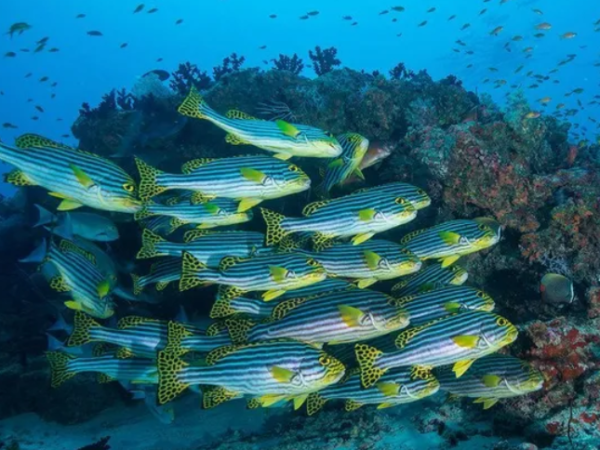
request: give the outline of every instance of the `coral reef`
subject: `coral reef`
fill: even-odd
[[[229,56],[223,59],[222,64],[213,68],[213,76],[214,80],[218,82],[223,76],[231,73],[238,72],[245,61],[245,56],[239,56],[234,52]]]
[[[334,46],[323,50],[320,46],[316,46],[314,52],[311,49],[309,52],[309,56],[313,64],[313,68],[316,74],[320,76],[330,72],[336,67],[341,65],[341,61],[337,57],[337,50]]]
[[[201,91],[205,90],[211,87],[212,83],[212,80],[206,71],[202,71],[195,65],[187,62],[179,64],[178,69],[171,74],[170,87],[173,91],[181,95],[186,95],[192,86]]]
[[[296,53],[291,57],[286,55],[280,54],[277,59],[272,59],[275,69],[280,70],[285,70],[291,72],[296,75],[300,74],[304,67],[303,61]]]

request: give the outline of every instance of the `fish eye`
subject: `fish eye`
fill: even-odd
[[[315,267],[319,267],[322,265],[319,262],[311,258],[309,258],[308,260],[307,258],[307,264],[310,266]]]
[[[477,291],[476,295],[478,296],[476,297],[483,298],[485,297],[485,293],[482,291]]]
[[[299,170],[298,166],[294,165],[290,165],[289,168],[290,171],[294,172],[298,172]]]
[[[496,320],[496,324],[499,326],[503,326],[503,327],[508,325],[508,320],[502,317],[498,317]]]
[[[135,191],[135,185],[132,183],[126,182],[128,183],[124,183],[122,186],[124,190],[131,193]]]
[[[407,200],[401,197],[399,197],[395,199],[395,203],[399,205],[404,205],[408,203]]]
[[[417,194],[422,195],[426,195],[426,192],[422,189],[418,188],[420,189],[417,189]]]
[[[331,364],[331,359],[330,357],[326,355],[323,355],[319,357],[319,363],[324,366],[327,366]]]

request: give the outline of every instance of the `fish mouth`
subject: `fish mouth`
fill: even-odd
[[[515,327],[511,325],[509,329],[508,328],[504,342],[505,344],[509,344],[515,341],[518,335],[518,331]]]

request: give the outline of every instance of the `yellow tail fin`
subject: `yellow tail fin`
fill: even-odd
[[[73,357],[66,353],[58,351],[50,351],[45,353],[51,368],[51,387],[56,388],[76,374],[68,371],[68,363]]]
[[[188,95],[181,104],[178,108],[178,112],[183,115],[189,117],[200,119],[205,119],[206,115],[202,112],[206,107],[206,103],[196,88],[192,86]]]
[[[179,284],[180,291],[185,291],[204,284],[204,280],[200,276],[201,272],[207,269],[206,265],[197,259],[191,254],[187,252],[183,252],[182,259],[182,272]]]
[[[143,229],[142,238],[142,247],[135,257],[138,259],[145,259],[152,258],[158,256],[163,256],[167,254],[158,252],[156,248],[156,244],[162,242],[166,242],[166,240],[160,236],[149,229]]]
[[[146,201],[153,197],[163,192],[168,189],[163,186],[159,186],[157,183],[158,176],[162,174],[163,172],[149,165],[142,160],[136,157],[135,160],[140,176],[139,196],[142,201]]]
[[[156,214],[150,211],[149,207],[151,203],[148,203],[143,205],[142,209],[134,214],[134,220],[139,221],[156,215]]]
[[[203,389],[202,394],[202,405],[204,409],[209,409],[217,406],[225,402],[233,399],[241,395],[237,393],[230,391],[223,387],[219,386],[211,386],[211,387]]]
[[[360,367],[360,371],[361,381],[364,388],[368,388],[375,384],[379,379],[388,369],[380,369],[375,366],[376,359],[383,354],[383,352],[374,347],[364,344],[355,344],[355,354]]]
[[[74,317],[74,324],[73,331],[67,342],[67,346],[71,347],[76,346],[81,346],[95,340],[91,338],[90,330],[95,327],[101,327],[101,325],[88,315],[80,311],[76,311]]]
[[[145,287],[141,285],[140,279],[141,277],[135,274],[131,274],[132,279],[133,283],[133,294],[137,296],[137,295],[141,294],[144,288]]]
[[[282,227],[282,223],[285,218],[283,215],[266,209],[264,208],[260,208],[262,215],[267,227],[266,236],[266,245],[271,246],[279,244],[285,236],[291,233],[287,231]]]
[[[232,341],[234,345],[240,345],[244,344],[248,342],[248,334],[251,329],[255,324],[252,320],[246,319],[227,319],[225,322],[229,334]]]
[[[237,313],[237,312],[231,305],[231,298],[224,298],[218,295],[217,298],[211,309],[210,314],[210,319],[218,319],[228,317]]]
[[[157,364],[158,368],[159,380],[157,394],[157,403],[161,405],[165,404],[178,396],[182,392],[189,387],[189,384],[183,382],[178,379],[178,373],[182,371],[188,364],[179,358],[179,355],[169,349],[158,352]]]

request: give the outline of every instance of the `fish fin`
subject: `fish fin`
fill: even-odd
[[[307,301],[310,297],[305,297],[301,298],[295,298],[284,301],[276,305],[273,309],[269,318],[274,321],[280,320],[284,317],[291,311]]]
[[[67,284],[65,279],[61,275],[57,275],[53,277],[49,280],[49,282],[50,288],[57,292],[67,292],[71,291],[71,289]]]
[[[140,211],[135,212],[134,214],[134,218],[137,222],[138,221],[145,219],[152,216],[155,216],[156,214],[152,212],[150,212],[148,208],[149,204],[145,204]]]
[[[218,205],[215,204],[210,202],[208,202],[203,204],[204,209],[210,214],[213,215],[217,215],[220,211],[221,210]],[[202,227],[202,225],[199,225],[199,227]]]
[[[92,178],[84,171],[79,167],[73,164],[69,164],[69,166],[79,183],[84,187],[88,189],[96,185]]]
[[[250,144],[246,141],[245,141],[238,136],[232,133],[227,133],[226,136],[225,140],[227,144],[234,145],[245,145]]]
[[[272,246],[277,244],[287,235],[291,233],[287,231],[281,226],[286,216],[275,212],[264,208],[260,208],[262,215],[267,227],[266,234],[266,246]]]
[[[15,169],[8,173],[4,177],[4,181],[11,184],[15,186],[33,186],[38,185],[28,178],[24,172],[18,169]]]
[[[264,292],[261,296],[261,298],[266,302],[271,301],[277,298],[286,293],[286,291],[284,290],[278,290],[275,289]]]
[[[166,234],[170,234],[174,232],[180,227],[186,224],[187,223],[178,218],[174,217],[172,217],[169,221],[169,226],[170,226]]]
[[[475,335],[461,335],[452,337],[452,341],[457,345],[463,348],[471,349],[476,348],[477,344],[479,340],[479,336]]]
[[[71,301],[65,301],[64,303],[65,307],[74,311],[82,312],[84,309],[82,305],[80,303],[73,300],[69,300]]]
[[[352,239],[353,245],[358,245],[368,240],[373,237],[376,233],[365,233],[354,236]]]
[[[345,402],[345,406],[344,408],[346,412],[349,412],[354,411],[358,409],[363,406],[363,404],[353,400],[349,399],[348,398]]]
[[[236,109],[230,109],[232,110],[228,110],[225,114],[225,118],[226,117],[230,119],[245,120],[263,120],[252,116],[246,113]]]
[[[302,211],[302,215],[306,217],[309,217],[321,208],[331,202],[329,201],[331,200],[320,200],[322,201],[318,201],[310,203],[305,206]]]
[[[451,266],[451,265],[459,259],[460,259],[460,255],[453,255],[443,259],[441,266],[443,268]]]
[[[500,399],[496,398],[485,398],[481,397],[476,399],[473,403],[482,403],[483,405],[483,409],[486,410],[490,408],[495,405],[498,401]]]
[[[309,394],[302,394],[297,396],[293,397],[293,402],[294,410],[299,410],[302,406],[306,401]]]
[[[151,198],[165,191],[168,188],[158,185],[158,176],[162,174],[163,172],[151,166],[138,157],[135,157],[136,165],[140,175],[139,196],[142,201],[146,201]]]
[[[380,382],[376,384],[376,386],[381,393],[385,396],[397,396],[400,391],[401,386],[399,383],[391,382]]]
[[[257,409],[263,406],[257,398],[251,398],[247,400],[246,407],[248,409]]]
[[[142,286],[141,281],[141,277],[138,275],[132,273],[131,276],[133,284],[133,293],[136,297],[137,296],[143,292],[144,286]]]
[[[238,206],[237,212],[242,213],[240,212],[245,212],[249,210],[253,207],[259,204],[263,201],[262,199],[254,198],[242,198]]]
[[[198,191],[194,191],[190,197],[190,201],[192,205],[202,204],[206,203],[216,198],[216,196],[212,195],[208,195]]]
[[[381,261],[381,256],[374,252],[369,250],[368,250],[363,251],[363,252],[368,268],[373,271],[377,270],[379,268],[379,264]]]
[[[223,346],[212,350],[206,355],[205,360],[206,364],[210,366],[214,365],[220,360],[226,356],[235,352],[244,346],[227,345],[229,346]]]
[[[93,264],[96,265],[96,259],[95,255],[88,251],[78,246],[72,242],[66,239],[62,239],[59,244],[59,251],[66,253],[75,253],[81,255]]]
[[[267,408],[283,400],[287,401],[288,397],[286,395],[276,394],[268,394],[261,396],[256,400],[260,402],[261,406]]]
[[[142,246],[136,255],[136,259],[146,259],[164,255],[164,253],[158,252],[155,245],[161,242],[166,242],[166,240],[160,236],[149,229],[145,228],[142,233]]]
[[[155,323],[160,322],[156,319],[146,317],[136,316],[127,316],[118,320],[116,327],[121,330],[131,328],[137,327],[144,324],[151,323]]]
[[[449,231],[440,231],[438,234],[439,236],[446,245],[455,245],[459,243],[461,238],[460,234]]]
[[[294,138],[297,138],[299,134],[300,136],[300,131],[293,125],[283,120],[280,119],[275,121],[275,122],[277,126],[284,135]]]
[[[277,153],[273,155],[273,157],[281,160],[286,161],[293,157],[293,155],[288,153]]]
[[[344,161],[343,158],[336,158],[327,165],[327,168],[332,169],[336,168],[341,167],[344,165]]]
[[[231,299],[221,298],[223,297],[218,296],[211,309],[210,314],[210,319],[218,319],[228,317],[237,313],[237,312],[231,305]]]
[[[367,288],[368,287],[376,283],[378,280],[374,278],[370,278],[372,279],[361,279],[356,282],[356,286],[361,289]]]
[[[103,373],[99,373],[97,376],[97,382],[100,384],[104,384],[116,381],[116,379],[108,375]]]
[[[401,244],[406,244],[412,240],[417,236],[418,236],[426,231],[426,229],[421,229],[409,233],[402,237],[400,241]]]
[[[381,410],[379,409],[384,409],[392,407],[397,405],[394,403],[388,402],[384,402],[380,404],[379,404],[376,409]]]
[[[57,217],[52,213],[38,204],[33,205],[37,208],[38,212],[38,221],[33,226],[33,228],[44,225],[53,223],[57,221]]]
[[[83,205],[75,200],[69,199],[63,199],[60,203],[57,208],[58,211],[70,211],[82,207]]]
[[[238,288],[234,286],[230,286],[220,285],[218,289],[218,297],[227,300],[232,300],[243,295],[246,291],[242,289]]]
[[[204,110],[205,110],[207,106],[206,103],[196,88],[193,85],[188,95],[184,100],[177,110],[181,114],[185,116],[194,118],[199,119],[203,119],[207,118]]]
[[[340,313],[342,320],[347,326],[351,328],[358,327],[362,318],[365,316],[364,312],[357,308],[347,305],[338,305],[338,309]]]
[[[203,280],[199,276],[201,272],[207,270],[207,266],[196,258],[190,253],[184,251],[182,255],[182,271],[179,283],[179,291],[185,291],[203,284]]]
[[[159,376],[159,380],[157,394],[157,404],[162,405],[172,400],[189,387],[189,384],[183,382],[178,379],[178,373],[182,371],[188,364],[181,359],[178,353],[169,349],[166,349],[158,352],[157,364]]]
[[[134,357],[134,354],[132,350],[128,348],[122,347],[121,347],[116,351],[115,356],[118,359],[129,359]]]
[[[274,281],[280,283],[286,280],[287,276],[289,272],[285,267],[271,265],[270,267],[269,265],[269,271],[271,276]]]
[[[73,331],[66,342],[68,347],[80,346],[95,341],[91,336],[91,328],[101,328],[101,325],[88,315],[80,311],[75,311],[74,318]]]
[[[155,289],[158,291],[162,291],[167,288],[170,283],[169,281],[160,281],[155,284]]]
[[[272,376],[277,382],[282,383],[290,383],[296,374],[295,372],[285,368],[278,366],[273,366],[270,370]]]
[[[313,247],[314,251],[319,252],[325,250],[334,246],[336,241],[331,237],[321,233],[318,233],[313,236]]]
[[[227,319],[225,322],[226,327],[232,342],[235,345],[240,345],[244,344],[248,342],[248,335],[250,331],[255,324],[252,320],[246,319]]]
[[[488,374],[490,375],[485,375],[482,377],[482,381],[485,386],[491,388],[496,387],[500,384],[501,380],[501,377],[494,375]]]
[[[369,209],[364,209],[359,211],[358,214],[359,218],[361,221],[366,222],[373,220],[375,216],[377,211],[373,208],[367,208]]]
[[[470,367],[473,364],[474,360],[464,360],[456,362],[453,366],[452,370],[455,374],[457,378],[461,377]]]
[[[227,256],[223,258],[222,258],[219,263],[218,268],[219,271],[226,271],[240,262],[245,260],[246,259],[240,257],[234,256]]]
[[[56,388],[69,379],[76,375],[74,373],[69,371],[68,364],[70,360],[74,359],[72,356],[66,353],[58,351],[47,351],[45,354],[49,362],[51,370],[51,384],[52,388]]]
[[[197,158],[199,159],[194,159],[187,162],[182,165],[181,170],[183,174],[189,174],[206,164],[216,160],[216,158]]]
[[[180,323],[172,321],[167,321],[167,343],[164,350],[168,350],[168,351],[181,356],[187,353],[189,349],[183,347],[182,344],[184,338],[192,335],[192,333],[186,329],[184,325]]]
[[[53,192],[51,191],[47,193],[49,195],[56,198],[64,199],[68,198],[66,194],[61,193],[57,192]]]
[[[451,313],[455,313],[460,311],[461,307],[461,304],[457,302],[446,302],[443,306],[446,311]]]
[[[100,299],[102,299],[107,296],[110,292],[111,288],[110,281],[108,280],[102,280],[97,286],[97,293]]]
[[[306,403],[307,405],[307,415],[309,416],[313,415],[320,410],[321,410],[327,401],[324,397],[317,392],[313,392],[308,395]]]
[[[364,172],[363,174],[362,170],[358,167],[354,169],[354,174],[362,180],[364,181],[365,179]]]
[[[361,370],[360,374],[362,386],[365,388],[369,388],[379,380],[382,375],[386,373],[387,369],[382,369],[375,367],[375,363],[378,357],[382,355],[383,352],[372,346],[365,344],[355,344],[355,352],[357,360]]]
[[[297,250],[301,250],[304,244],[304,242],[300,239],[292,235],[288,235],[282,239],[279,243],[277,247],[277,253],[292,253]]]
[[[31,133],[27,133],[20,136],[16,138],[15,142],[15,146],[20,149],[37,148],[47,147],[58,148],[73,150],[75,149],[65,145],[51,140],[45,137]]]
[[[195,229],[194,230],[190,230],[184,233],[184,242],[187,243],[191,242],[197,239],[210,233],[212,232],[210,231]]]
[[[221,386],[212,386],[209,388],[205,388],[202,393],[202,405],[203,409],[208,409],[213,408],[223,403],[236,398],[240,395],[233,391],[231,391]]]

